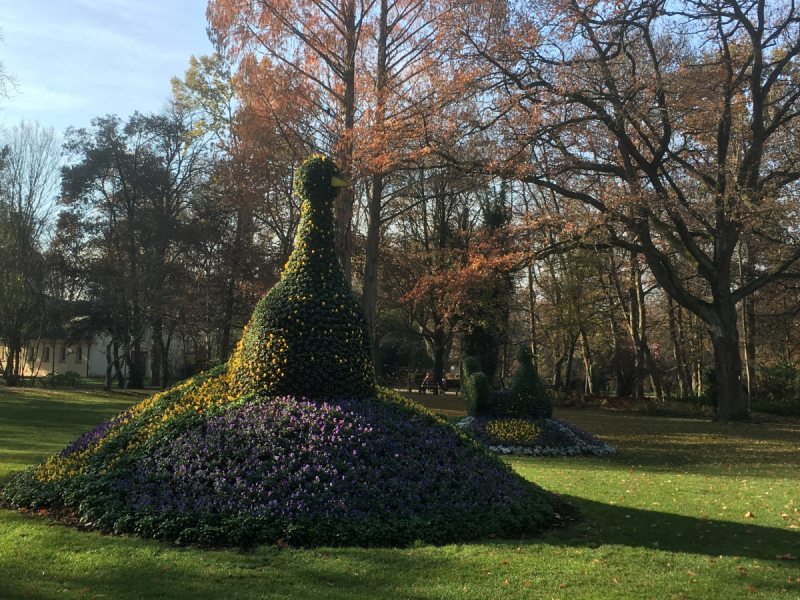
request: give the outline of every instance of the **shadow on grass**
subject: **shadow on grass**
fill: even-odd
[[[307,598],[396,597],[400,589],[419,598],[434,597],[412,589],[412,580],[423,566],[428,570],[445,570],[453,559],[428,549],[423,555],[400,549],[324,548],[301,551],[279,551],[273,546],[259,548],[253,552],[177,549],[162,543],[136,538],[110,538],[91,533],[65,535],[47,532],[18,536],[17,551],[12,563],[0,555],[0,573],[13,567],[14,577],[0,577],[0,598],[90,597],[99,594],[112,598],[193,599],[298,597]],[[43,562],[35,545],[39,543],[52,543],[53,537],[69,544],[69,561],[52,554],[52,547],[45,546],[48,556]]]
[[[693,419],[660,417],[656,418],[638,415],[606,413],[598,411],[575,411],[561,410],[558,416],[596,435],[618,449],[617,454],[601,459],[615,465],[639,466],[651,470],[680,467],[723,467],[727,469],[741,466],[744,470],[789,466],[796,469],[800,426],[788,423],[774,424],[735,423],[725,424]]]
[[[0,452],[0,486],[8,479],[9,472],[3,472],[5,467],[14,470],[35,464],[79,437],[94,426],[112,417],[142,399],[142,393],[118,394],[94,393],[82,391],[70,392],[42,390],[9,390],[0,388],[0,438],[2,445]]]
[[[581,528],[566,530],[560,535],[568,545],[577,546],[617,545],[645,548],[656,551],[697,554],[715,556],[747,557],[760,560],[776,560],[776,556],[789,553],[794,556],[800,555],[800,536],[795,532],[779,528],[760,526],[755,524],[705,519],[608,504],[573,496],[560,496],[579,507],[585,519],[584,524],[589,528],[586,537],[573,537]],[[797,560],[786,561],[788,566],[797,566]]]

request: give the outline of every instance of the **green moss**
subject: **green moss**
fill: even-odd
[[[515,416],[529,416],[551,418],[553,411],[552,402],[544,386],[532,361],[533,356],[531,350],[526,347],[519,347],[516,353],[518,364],[510,388],[511,395],[514,400]]]
[[[297,172],[295,189],[302,202],[302,213],[294,249],[281,279],[258,303],[238,349],[231,361],[237,393],[258,392],[270,395],[290,395],[319,399],[327,397],[346,398],[363,398],[374,396],[374,371],[370,353],[368,329],[362,310],[346,280],[335,251],[335,232],[332,210],[338,189],[332,185],[332,179],[341,175],[334,161],[318,155],[305,162]]]

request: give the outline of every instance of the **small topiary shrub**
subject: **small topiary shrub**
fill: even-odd
[[[366,398],[374,395],[374,371],[371,357],[368,331],[362,308],[349,287],[335,252],[335,233],[332,208],[339,189],[332,182],[340,181],[341,173],[333,161],[321,156],[315,156],[304,163],[296,174],[295,189],[302,202],[302,213],[294,249],[281,279],[258,303],[232,360],[233,388],[239,394],[254,392],[275,396],[290,395],[318,399],[329,397],[346,398]]]
[[[533,355],[529,348],[521,346],[517,349],[516,356],[518,366],[514,374],[510,388],[510,392],[515,399],[505,414],[519,416],[543,417],[548,418],[552,416],[553,410],[552,402],[544,386],[532,361]]]
[[[482,372],[479,360],[475,357],[467,357],[462,361],[461,392],[469,414],[475,416],[481,414],[485,414],[489,411],[491,404],[491,386],[486,375]]]

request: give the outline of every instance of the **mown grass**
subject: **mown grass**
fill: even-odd
[[[565,409],[559,416],[597,434],[619,449],[617,455],[601,458],[511,458],[517,471],[579,505],[585,518],[581,524],[531,540],[496,540],[441,547],[422,546],[403,549],[287,549],[265,546],[252,551],[187,549],[160,542],[83,532],[11,511],[0,511],[0,598],[344,598],[499,598],[512,597],[553,599],[602,598],[770,598],[797,599],[800,595],[799,560],[776,559],[776,555],[800,556],[800,514],[800,427],[786,424],[724,426],[704,421]],[[0,390],[0,481],[7,480],[9,473],[39,460],[134,401],[134,397],[115,394]]]

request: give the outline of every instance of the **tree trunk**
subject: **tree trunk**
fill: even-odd
[[[691,388],[688,376],[686,358],[684,351],[682,331],[679,327],[675,306],[673,301],[668,295],[667,299],[668,311],[669,333],[673,348],[673,355],[675,362],[676,374],[680,397],[685,397],[689,396],[691,392]]]
[[[440,387],[444,375],[444,365],[443,365],[446,346],[446,342],[444,328],[440,326],[434,329],[433,351],[433,368],[432,373],[434,382]]]
[[[745,361],[744,365],[747,387],[748,409],[751,400],[756,394],[756,367],[755,356],[756,352],[755,341],[755,297],[751,295],[741,300],[743,348]],[[740,242],[739,249],[739,264],[740,286],[746,285],[755,278],[754,260],[750,246],[744,242]]]
[[[557,391],[563,391],[562,367],[566,359],[566,355],[562,355],[554,362],[553,371],[553,377],[552,382],[553,388]]]
[[[153,324],[152,347],[152,360],[151,385],[160,387],[161,383],[161,358],[163,350],[162,334],[163,326],[163,318],[157,317]]]
[[[581,346],[583,358],[586,377],[586,390],[590,395],[595,393],[593,365],[590,348],[588,341],[588,337],[584,329],[581,329],[580,334]]]
[[[114,363],[116,367],[116,376],[118,384],[118,388],[123,389],[125,386],[125,377],[123,373],[123,362],[122,358],[119,353],[119,347],[117,343],[115,343],[113,348],[114,354]]]
[[[105,380],[103,389],[110,392],[111,390],[113,379],[113,373],[114,361],[112,355],[112,344],[108,343],[106,349],[106,355],[107,363],[105,375]]]
[[[527,274],[529,310],[530,345],[533,356],[533,365],[538,368],[537,349],[536,324],[535,316],[536,302],[536,297],[533,282],[533,273],[532,266],[529,265],[527,269]]]
[[[748,411],[747,406],[742,390],[742,364],[739,349],[739,339],[737,327],[737,311],[727,298],[730,292],[717,295],[714,299],[714,306],[718,322],[712,328],[712,342],[714,350],[716,384],[718,403],[718,418],[720,422],[725,423],[735,419],[746,418]]]
[[[133,358],[129,351],[126,355],[126,360],[129,367],[128,386],[129,389],[144,389],[144,374],[141,345],[141,341],[137,336],[133,345]]]
[[[162,374],[161,389],[167,389],[171,376],[169,365],[169,353],[171,345],[172,336],[172,332],[170,331],[161,353],[161,370]]]
[[[377,304],[379,254],[381,215],[381,203],[383,191],[383,177],[375,174],[372,179],[372,188],[368,200],[368,225],[366,241],[365,266],[363,290],[363,301],[366,318],[370,333],[370,338],[375,375],[379,377],[381,373],[380,354],[380,344],[377,332]]]
[[[344,13],[345,54],[345,70],[342,74],[343,93],[341,106],[344,117],[343,129],[337,153],[338,162],[345,180],[352,183],[353,132],[356,112],[355,100],[356,86],[356,55],[358,40],[358,28],[356,22],[356,5],[354,0],[345,0]],[[351,255],[352,251],[352,221],[354,198],[353,186],[342,189],[335,203],[335,217],[337,252],[348,284],[352,279]]]
[[[571,341],[568,354],[566,363],[564,383],[564,392],[571,392],[571,378],[575,347],[579,336],[575,336]]]
[[[228,361],[231,349],[230,338],[233,316],[234,294],[234,278],[232,273],[225,291],[225,297],[221,337],[220,352],[220,359],[223,364]]]
[[[757,397],[758,393],[757,388],[756,355],[756,347],[755,338],[756,326],[755,297],[752,296],[746,300],[746,325],[747,333],[745,342],[746,358],[746,367],[749,384],[750,397]]]
[[[384,185],[383,173],[373,173],[371,191],[368,195],[368,225],[366,241],[363,298],[366,319],[369,326],[373,362],[376,378],[381,376],[380,339],[377,332],[377,307],[380,241],[381,213]],[[375,87],[375,102],[374,125],[376,134],[382,135],[385,123],[385,90],[387,77],[388,11],[388,0],[381,0],[380,4]]]

